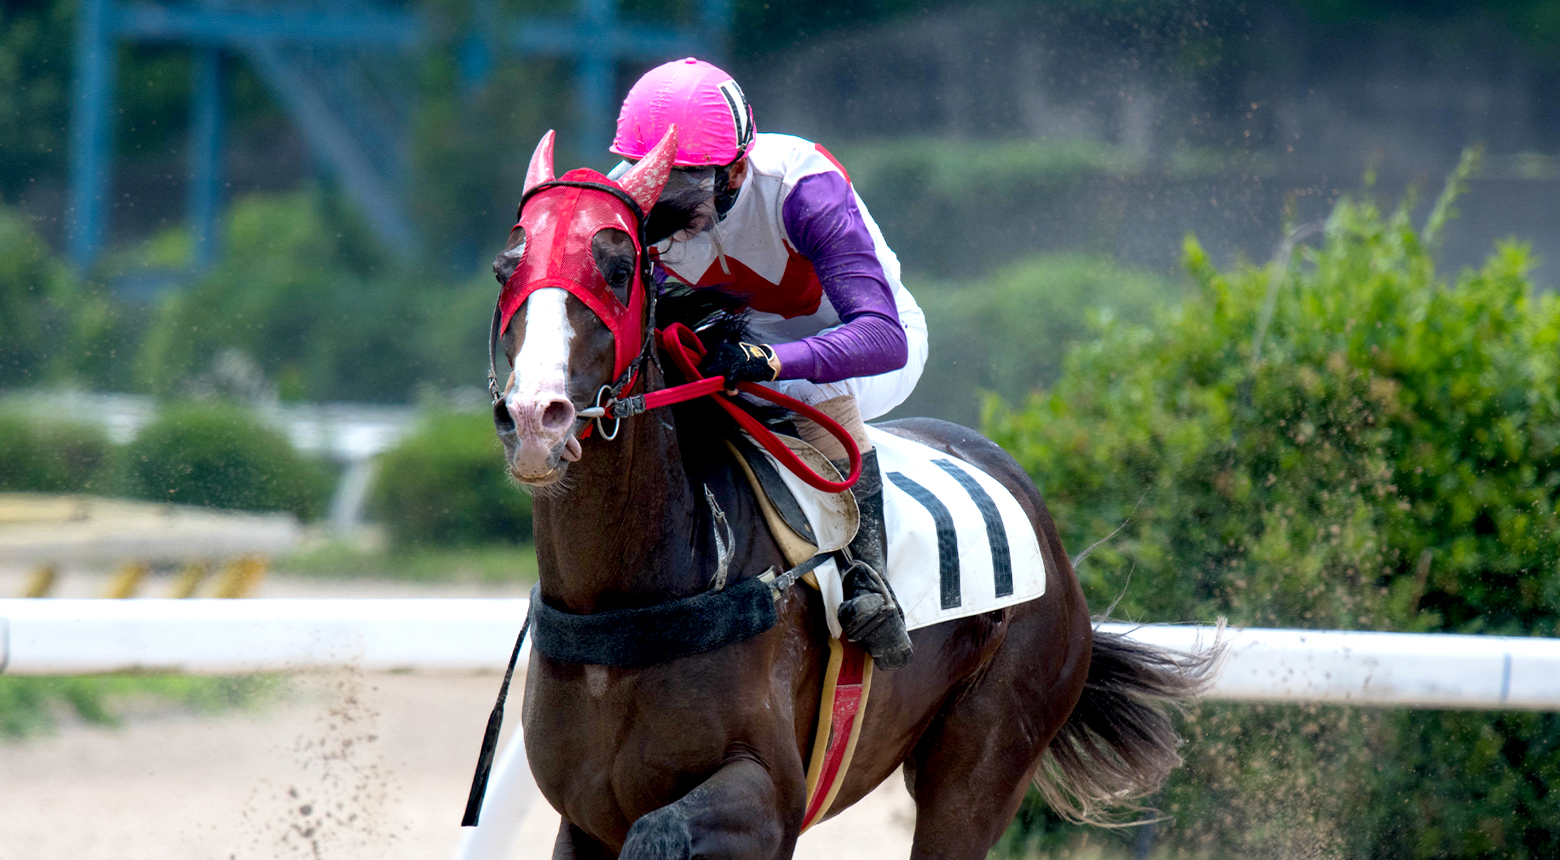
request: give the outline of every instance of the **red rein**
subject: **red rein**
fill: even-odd
[[[844,481],[831,481],[816,473],[768,428],[750,414],[733,403],[724,393],[725,381],[723,377],[703,377],[697,366],[705,354],[705,349],[695,332],[682,323],[675,323],[657,333],[659,344],[671,357],[684,376],[692,381],[684,384],[647,393],[644,397],[647,410],[710,395],[734,420],[787,468],[812,487],[830,493],[844,492],[854,485],[860,475],[861,456],[855,441],[843,427],[808,404],[755,383],[739,382],[736,390],[762,398],[814,421],[839,440],[848,453],[850,472]]]

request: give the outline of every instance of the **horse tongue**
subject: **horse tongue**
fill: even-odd
[[[565,444],[564,448],[561,455],[564,460],[570,462],[576,462],[582,457],[582,446],[576,437],[570,437]]]

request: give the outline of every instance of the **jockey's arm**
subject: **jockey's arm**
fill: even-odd
[[[909,345],[899,318],[892,288],[885,275],[874,244],[848,181],[836,172],[809,175],[798,182],[782,206],[782,224],[795,249],[812,264],[824,292],[843,322],[835,329],[798,340],[773,345],[781,379],[803,379],[823,383],[890,372],[906,365]]]

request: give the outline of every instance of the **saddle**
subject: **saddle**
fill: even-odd
[[[884,572],[906,614],[906,627],[911,630],[1012,606],[1043,595],[1047,575],[1036,534],[1023,506],[1004,485],[977,466],[930,447],[869,425],[867,429],[884,477],[884,516],[888,542],[888,570]],[[830,553],[849,543],[859,518],[850,495],[816,491],[777,465],[771,456],[742,437],[730,443],[760,498],[770,528],[793,566],[819,552]],[[823,470],[828,461],[800,439],[787,439],[785,444],[816,469]],[[831,614],[841,599],[819,574],[834,636],[840,633]],[[818,566],[825,573],[832,560]]]
[[[801,564],[821,553],[835,552],[847,546],[859,528],[859,512],[853,495],[849,493],[825,494],[823,500],[828,509],[816,528],[772,459],[745,434],[727,437],[726,443],[751,484],[771,532],[780,546],[788,564],[793,566]],[[838,476],[838,471],[820,452],[799,438],[778,434],[778,438],[810,467],[827,477]]]
[[[906,627],[913,629],[999,609],[1039,597],[1044,593],[1046,571],[1035,532],[1022,506],[1009,490],[978,467],[926,446],[869,426],[868,430],[883,472],[889,570],[884,572],[906,612]],[[841,639],[836,613],[841,599],[839,577],[808,573],[802,580],[820,591],[831,633],[830,654],[808,776],[806,828],[822,818],[832,804],[854,751],[871,685],[872,662],[863,650]],[[860,522],[853,496],[816,491],[777,465],[772,456],[743,435],[727,443],[753,487],[768,526],[791,565],[803,565],[848,545]],[[821,475],[837,475],[825,457],[800,439],[781,437],[787,447]],[[833,556],[817,564],[816,570],[828,572]]]

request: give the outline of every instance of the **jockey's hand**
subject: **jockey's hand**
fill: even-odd
[[[700,363],[699,370],[705,377],[722,376],[727,380],[727,393],[735,393],[735,385],[739,382],[766,382],[778,378],[780,365],[772,346],[740,342],[718,344],[709,351]]]

